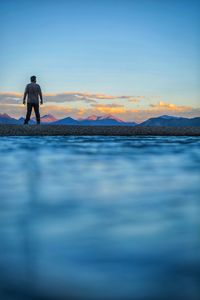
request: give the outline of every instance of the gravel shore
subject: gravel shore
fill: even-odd
[[[88,136],[93,135],[116,136],[123,136],[142,135],[175,136],[200,136],[200,127],[157,127],[127,126],[80,126],[72,125],[74,126],[64,125],[10,125],[0,124],[0,136],[53,136],[62,135],[60,136],[69,135],[83,135]]]

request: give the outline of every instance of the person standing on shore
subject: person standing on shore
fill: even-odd
[[[23,103],[25,106],[26,102],[26,97],[27,99],[27,110],[26,117],[24,123],[24,124],[28,124],[28,122],[29,122],[32,110],[33,107],[35,112],[37,123],[38,124],[40,124],[40,120],[39,103],[39,97],[41,106],[43,103],[42,91],[41,90],[40,85],[36,83],[36,76],[31,76],[30,81],[31,79],[31,83],[27,84],[26,88],[25,89],[23,100]]]

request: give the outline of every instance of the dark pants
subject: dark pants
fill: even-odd
[[[37,123],[40,124],[40,118],[39,107],[39,103],[27,103],[27,111],[26,118],[24,122],[24,124],[28,124],[28,122],[29,122],[32,110],[33,107],[35,112]]]

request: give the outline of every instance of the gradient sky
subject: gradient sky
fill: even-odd
[[[36,75],[45,95],[46,105],[43,109],[44,113],[50,112],[59,116],[70,115],[78,117],[96,114],[112,113],[124,119],[143,119],[150,116],[162,114],[193,116],[200,115],[199,104],[200,65],[199,60],[200,46],[199,42],[200,26],[199,12],[200,6],[199,1],[191,0],[97,0],[41,0],[30,1],[18,0],[0,0],[0,36],[1,40],[0,57],[0,112],[7,112],[13,115],[19,115],[24,112],[22,107],[18,104],[25,85],[29,80],[30,75]]]

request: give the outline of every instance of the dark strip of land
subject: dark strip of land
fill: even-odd
[[[93,126],[61,125],[14,125],[0,124],[0,136],[62,136],[68,135],[83,136],[90,136],[94,135],[113,136],[130,136],[138,135],[169,136],[200,136],[200,127],[154,127],[132,126]]]

